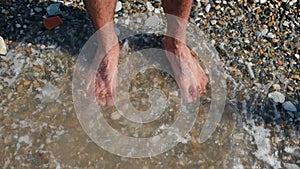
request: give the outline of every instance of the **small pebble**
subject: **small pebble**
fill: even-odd
[[[276,103],[283,103],[285,100],[285,96],[281,93],[277,91],[275,91],[270,93],[269,92],[268,97],[274,101]]]
[[[266,3],[268,1],[266,0],[260,0],[260,4]]]
[[[45,45],[41,45],[40,48],[41,50],[42,48],[42,50],[46,48],[46,46]]]
[[[280,88],[282,87],[278,84],[274,84],[273,86],[272,84],[273,89],[278,90],[282,89]]]
[[[147,19],[145,22],[145,26],[152,27],[154,27],[158,25],[159,24],[159,20],[158,16],[152,16],[148,18]]]
[[[277,63],[279,66],[283,66],[284,62],[283,64],[283,61],[278,61],[278,63]]]
[[[287,101],[282,104],[284,105],[282,105],[285,110],[292,112],[296,112],[297,110],[297,109],[294,104],[290,101]]]
[[[257,37],[259,37],[263,34],[259,31],[256,31],[254,35]]]
[[[0,36],[0,55],[6,55],[7,54],[7,50],[6,45],[3,38]]]
[[[151,3],[152,2],[147,1],[149,2],[146,3],[148,11],[152,11],[151,12],[155,9]]]
[[[214,25],[216,25],[217,21],[215,20],[211,20],[211,24]]]
[[[208,6],[205,7],[205,10],[208,14],[211,8],[211,4],[210,3],[206,5]]]
[[[122,3],[119,1],[117,1],[115,11],[116,12],[120,11],[122,8]]]
[[[60,5],[62,4],[58,3],[54,3],[56,4],[52,4],[48,6],[46,10],[47,10],[47,14],[50,16],[53,16],[62,14],[62,12],[60,10]]]
[[[112,120],[119,120],[121,117],[121,115],[116,111],[112,113],[111,114],[110,116]]]
[[[36,7],[35,6],[34,11],[38,13],[42,11],[42,8]]]

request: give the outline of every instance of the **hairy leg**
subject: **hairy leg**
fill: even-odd
[[[102,29],[99,31],[97,31],[98,51],[94,59],[91,69],[87,78],[87,91],[91,93],[95,92],[97,99],[102,106],[112,105],[112,95],[114,91],[114,83],[116,78],[118,61],[120,52],[117,35],[114,31],[113,21],[114,19],[114,13],[116,2],[116,0],[84,0],[85,5],[94,26],[96,30]],[[104,59],[100,60],[100,55],[104,55]],[[93,69],[97,68],[96,73]],[[95,84],[94,81],[94,76],[95,77]]]
[[[167,15],[167,35],[165,36],[164,43],[165,48],[168,52],[166,53],[167,57],[170,62],[175,75],[175,77],[182,91],[182,94],[186,102],[191,102],[195,101],[198,95],[205,90],[206,86],[208,82],[208,79],[203,69],[198,61],[192,56],[190,51],[186,44],[186,32],[188,20],[193,0],[163,0],[163,6],[166,13],[171,15]],[[174,54],[167,53],[169,52]]]

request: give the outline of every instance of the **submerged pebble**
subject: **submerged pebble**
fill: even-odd
[[[292,112],[296,112],[297,110],[296,106],[290,101],[287,101],[282,104],[284,105],[282,105],[285,110]]]

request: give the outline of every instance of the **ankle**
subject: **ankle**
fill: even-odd
[[[185,42],[185,40],[182,41],[174,38],[173,37],[165,36],[164,40],[164,44],[166,49],[180,49],[181,47],[186,45]]]

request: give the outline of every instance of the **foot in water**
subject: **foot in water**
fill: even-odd
[[[96,99],[101,106],[113,106],[113,99],[112,97],[115,91],[117,75],[118,63],[120,51],[120,48],[118,44],[117,44],[110,50],[106,54],[103,59],[99,64],[96,62],[99,66],[97,69],[96,74],[94,73],[89,73],[87,81],[87,91],[92,95],[94,91]],[[95,81],[93,81],[93,76],[95,76]]]
[[[192,56],[190,49],[186,45],[186,44],[169,37],[165,37],[164,42],[164,46],[166,51],[166,54],[175,75],[175,78],[181,90],[184,100],[189,103],[194,102],[200,94],[204,92],[206,88],[208,82],[208,78],[205,72],[196,58]]]

